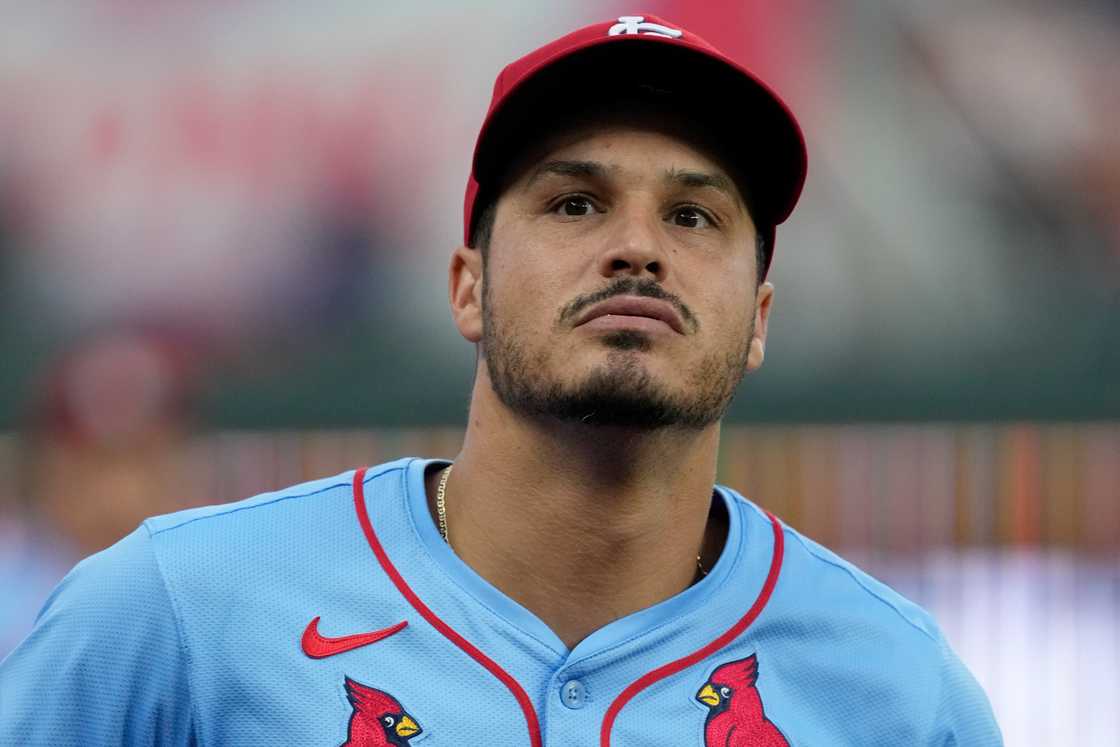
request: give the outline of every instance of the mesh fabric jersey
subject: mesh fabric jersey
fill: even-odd
[[[52,594],[29,637],[0,664],[0,745],[396,745],[600,747],[746,745],[1001,745],[988,700],[924,611],[727,488],[717,485],[714,497],[726,505],[730,527],[722,554],[707,576],[677,596],[606,625],[569,650],[543,622],[476,574],[442,541],[428,509],[423,474],[442,462],[404,459],[232,503],[151,518],[121,542],[77,565]]]

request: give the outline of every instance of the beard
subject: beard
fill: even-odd
[[[528,335],[519,336],[508,323],[497,318],[489,290],[490,284],[485,282],[483,297],[483,322],[482,353],[495,394],[508,408],[525,416],[592,425],[652,430],[662,428],[702,429],[720,420],[732,402],[737,387],[746,372],[750,340],[753,334],[753,320],[747,335],[730,348],[705,355],[688,375],[681,391],[673,392],[649,373],[639,356],[653,347],[649,334],[634,330],[618,330],[597,339],[609,351],[606,360],[575,383],[562,380],[547,350],[525,344]],[[627,293],[664,298],[666,293],[656,284],[623,279],[596,294],[573,302],[560,316],[561,320],[573,316],[572,312],[611,296]],[[685,319],[695,322],[685,308]],[[571,329],[557,323],[556,329]]]

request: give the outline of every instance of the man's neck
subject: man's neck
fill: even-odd
[[[721,550],[726,532],[726,514],[712,496],[719,436],[719,424],[703,430],[662,429],[645,431],[532,421],[499,407],[473,406],[466,437],[445,490],[450,544],[456,553],[481,576],[542,619],[569,648],[601,626],[677,594],[697,580],[697,554],[704,568],[710,568]],[[439,471],[427,475],[428,497],[434,510]]]

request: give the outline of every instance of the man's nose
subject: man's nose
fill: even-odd
[[[612,217],[610,228],[605,238],[606,242],[600,261],[600,272],[605,277],[611,278],[630,275],[635,277],[650,276],[658,282],[664,282],[668,273],[668,259],[660,229],[660,219],[636,208],[617,212]]]

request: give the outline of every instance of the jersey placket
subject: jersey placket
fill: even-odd
[[[743,532],[740,502],[721,493],[732,517],[727,548],[707,578],[673,598],[604,627],[569,651],[540,620],[467,570],[444,544],[432,522],[423,488],[424,459],[408,464],[404,478],[412,522],[434,565],[453,570],[444,578],[433,568],[398,570],[365,512],[362,471],[355,475],[355,503],[370,543],[383,569],[419,616],[480,666],[473,673],[500,680],[521,713],[523,724],[503,724],[500,743],[492,733],[490,744],[566,746],[624,744],[610,736],[617,719],[627,720],[626,732],[634,729],[634,719],[649,720],[641,705],[649,688],[662,689],[668,680],[674,684],[676,719],[703,725],[703,717],[694,701],[696,687],[679,673],[695,668],[697,677],[704,678],[699,663],[742,633],[761,609],[776,577],[776,565],[768,584],[766,578],[771,553],[766,548],[755,590],[745,602],[739,593],[735,618],[710,617],[704,614],[710,597],[723,593],[723,583],[742,557]],[[448,593],[456,594],[455,610],[430,608],[423,597],[445,598]],[[649,733],[656,739],[658,718],[652,720]],[[417,581],[419,594],[408,581]]]

